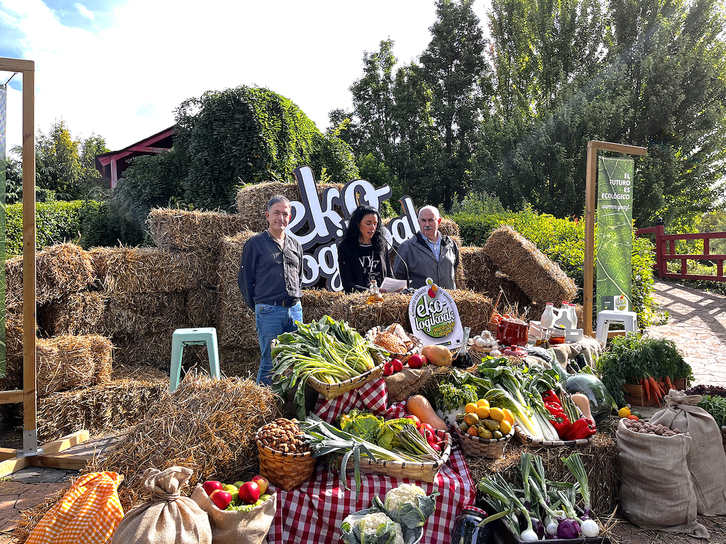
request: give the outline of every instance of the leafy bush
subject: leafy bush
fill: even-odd
[[[483,246],[491,233],[501,226],[508,225],[535,244],[537,248],[559,265],[566,274],[574,280],[579,289],[576,301],[582,303],[584,280],[584,221],[564,219],[560,219],[548,214],[539,214],[527,205],[524,210],[519,212],[506,211],[487,215],[479,215],[471,213],[460,213],[450,216],[458,225],[465,245]],[[633,309],[638,315],[640,326],[646,327],[659,322],[662,318],[658,313],[652,292],[654,256],[652,250],[652,243],[644,238],[638,238],[633,240],[631,293],[633,302]]]
[[[56,201],[58,202],[36,203],[36,251],[48,246],[69,241],[77,243],[81,240],[82,226],[85,219],[89,214],[97,213],[101,203],[93,201]],[[23,223],[22,202],[6,206],[6,256],[22,255]]]

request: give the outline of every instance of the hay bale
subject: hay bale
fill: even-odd
[[[342,291],[336,292],[320,289],[304,289],[303,296],[301,301],[303,309],[303,320],[307,323],[320,320],[323,316],[330,315],[334,304],[346,296]]]
[[[36,387],[38,396],[44,396],[57,391],[62,391],[79,387],[107,383],[110,379],[112,364],[112,344],[107,338],[97,335],[86,335],[84,336],[63,336],[47,339],[38,339],[36,345],[37,363],[37,382]]]
[[[206,211],[195,211],[157,208],[151,210],[147,219],[151,236],[157,247],[170,251],[198,252],[203,251],[214,254],[218,253],[222,236],[232,236],[247,229],[247,220],[240,215]]]
[[[255,233],[250,231],[245,231],[235,236],[223,238],[220,251],[219,270],[217,328],[219,346],[252,348],[257,346],[258,342],[255,323],[254,312],[246,307],[237,282],[242,252],[244,245]]]
[[[58,300],[72,293],[85,290],[94,283],[95,277],[94,269],[89,254],[76,244],[65,243],[49,247],[36,254],[36,303],[41,305],[53,300]],[[5,262],[6,284],[6,293],[11,293],[10,297],[6,297],[6,307],[13,307],[22,304],[23,270],[23,257],[19,256],[9,259]]]
[[[269,227],[265,217],[266,205],[271,197],[280,194],[292,201],[301,201],[301,195],[297,183],[267,182],[243,187],[237,192],[236,201],[237,211],[252,232],[261,232]],[[333,188],[342,189],[344,185],[337,183],[317,183],[318,195],[322,195],[326,189]]]
[[[508,278],[514,282],[534,301],[542,303],[573,300],[577,292],[575,282],[567,276],[556,263],[551,260],[538,250],[534,244],[526,239],[509,226],[504,226],[494,231],[488,239],[484,247],[484,251]]]
[[[48,305],[37,307],[37,319],[39,327],[50,336],[70,335],[75,336],[102,333],[102,323],[104,319],[108,297],[105,293],[98,292],[78,292],[63,297],[59,300],[51,301]]]
[[[164,371],[168,377],[171,365],[172,337],[174,329],[145,333],[144,334],[116,335],[112,337],[113,342],[116,347],[114,351],[114,366],[145,366]],[[184,348],[182,358],[182,373],[195,366],[208,370],[209,364],[206,346],[202,345],[191,345]]]
[[[187,308],[190,327],[216,327],[217,322],[218,300],[218,294],[216,289],[200,288],[201,289],[190,290],[187,294]]]
[[[151,498],[149,491],[144,487],[143,471],[151,467],[163,470],[172,466],[184,466],[193,469],[193,475],[189,482],[189,489],[193,489],[197,483],[210,479],[231,482],[250,476],[257,470],[258,454],[254,436],[258,428],[278,417],[280,413],[273,392],[267,387],[259,387],[253,381],[230,378],[223,380],[213,380],[207,377],[188,375],[173,394],[163,395],[149,411],[144,419],[109,451],[104,459],[89,464],[85,471],[112,471],[125,475],[125,480],[118,490],[124,510]]]
[[[116,247],[112,248],[94,248],[89,253],[95,270],[102,283],[105,292],[110,293],[122,291],[128,293],[178,292],[201,288],[205,278],[209,276],[209,264],[200,256],[189,253],[173,252],[157,248],[143,248]]]
[[[187,292],[160,292],[132,293],[124,291],[114,291],[107,295],[107,302],[103,318],[99,324],[100,331],[110,336],[125,335],[135,335],[139,336],[166,333],[170,335],[176,328],[187,328],[191,326],[187,306]]]
[[[219,347],[220,369],[223,376],[228,377],[238,377],[244,379],[250,379],[255,381],[259,367],[261,355],[259,347],[251,348]]]
[[[88,430],[92,436],[111,432],[116,433],[139,423],[153,406],[158,403],[163,395],[168,394],[169,378],[165,374],[155,371],[124,368],[125,378],[112,380],[107,383],[71,391],[57,392],[39,399],[38,404],[38,423],[39,437],[42,442],[52,441],[83,429]]]
[[[439,230],[442,234],[452,236],[456,239],[460,248],[461,246],[460,231],[457,223],[452,220],[442,216],[439,226]]]
[[[460,266],[465,269],[466,281],[466,285],[459,287],[482,293],[489,292],[489,287],[496,272],[497,268],[493,261],[486,255],[482,247],[472,246],[460,247]]]

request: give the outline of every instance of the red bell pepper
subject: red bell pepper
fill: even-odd
[[[569,430],[563,438],[569,440],[585,439],[596,433],[596,427],[593,422],[584,416],[583,416],[574,422],[573,422]]]
[[[550,421],[557,432],[559,437],[562,438],[569,430],[571,426],[571,423],[562,406],[553,402],[545,402],[545,406],[550,413]]]
[[[546,403],[548,402],[555,403],[561,406],[561,402],[559,398],[554,391],[550,389],[546,391],[546,392],[542,394],[543,401]]]

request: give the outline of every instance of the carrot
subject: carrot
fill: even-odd
[[[643,395],[645,395],[645,399],[646,401],[650,400],[650,387],[648,387],[648,380],[646,380],[642,378],[640,378],[640,383],[643,387]]]
[[[655,396],[656,401],[659,407],[661,406],[660,401],[661,394],[662,392],[659,387],[655,379],[651,376],[649,376],[648,379],[651,389]]]
[[[670,377],[666,376],[665,378],[667,386],[668,386],[668,390],[675,389],[671,380]]]

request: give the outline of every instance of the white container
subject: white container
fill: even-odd
[[[553,305],[552,303],[546,303],[546,307],[541,317],[540,322],[541,328],[548,329],[553,327],[555,323],[555,315]]]

